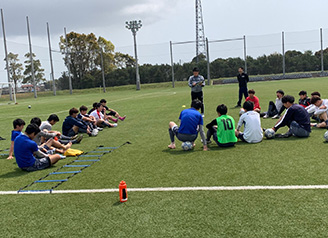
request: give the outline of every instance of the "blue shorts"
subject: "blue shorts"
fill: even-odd
[[[23,170],[24,170],[28,172],[34,172],[32,171],[42,170],[47,168],[51,166],[51,162],[49,157],[43,157],[45,158],[37,159],[36,160],[33,166],[20,168]]]

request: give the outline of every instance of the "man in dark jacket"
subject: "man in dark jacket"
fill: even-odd
[[[293,135],[293,136],[300,137],[307,137],[310,135],[311,131],[310,121],[310,117],[306,110],[302,106],[298,104],[294,104],[295,100],[293,96],[287,95],[282,98],[282,102],[283,104],[286,108],[287,109],[284,115],[280,118],[276,124],[272,129],[276,131],[280,128],[286,126],[290,127],[289,128],[288,132],[284,134],[276,134],[276,137],[281,138],[287,138]]]
[[[236,106],[234,107],[241,107],[242,96],[244,95],[245,99],[248,97],[248,93],[247,84],[249,82],[249,78],[247,74],[245,73],[244,72],[244,68],[242,67],[241,66],[238,70],[239,73],[237,77],[239,85],[239,99]]]

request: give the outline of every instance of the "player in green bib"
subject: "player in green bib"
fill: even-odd
[[[224,104],[222,104],[217,107],[218,118],[215,119],[210,123],[205,126],[208,128],[207,135],[207,144],[211,143],[210,139],[211,139],[212,135],[214,140],[220,147],[229,147],[234,146],[234,145],[237,141],[237,139],[235,135],[235,122],[233,118],[227,114],[228,109],[227,108]]]

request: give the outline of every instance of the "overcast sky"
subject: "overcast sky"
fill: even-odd
[[[59,36],[63,34],[63,28],[66,27],[68,32],[73,31],[85,33],[92,32],[113,42],[117,51],[133,55],[133,41],[131,33],[125,27],[125,20],[142,20],[143,26],[138,33],[137,38],[140,63],[169,63],[169,42],[187,41],[195,39],[195,0],[95,0],[91,1],[73,0],[29,0],[1,0],[0,7],[4,11],[5,27],[8,43],[8,51],[20,54],[20,60],[24,61],[23,56],[28,50],[26,23],[26,16],[29,16],[32,38],[33,50],[39,57],[48,74],[49,58],[47,54],[46,21],[50,24],[52,45],[54,49],[58,48]],[[286,31],[287,44],[299,50],[319,50],[319,28],[328,28],[328,17],[326,12],[328,8],[328,0],[203,0],[202,5],[205,33],[209,40],[214,40],[239,37],[246,35],[248,48],[247,53],[255,57],[259,55],[281,51],[281,32]],[[210,45],[212,59],[218,57],[229,57],[242,56],[243,42]],[[190,61],[195,53],[195,45],[174,46],[174,60]],[[54,54],[56,75],[65,70],[60,62],[62,57],[58,54]],[[3,37],[1,33],[0,57],[4,59],[3,42]],[[0,81],[3,81],[4,67],[1,59],[0,64]],[[328,29],[324,33],[324,38],[328,40]]]

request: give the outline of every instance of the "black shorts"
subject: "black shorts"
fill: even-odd
[[[115,116],[117,114],[115,112],[111,111],[105,115]]]

